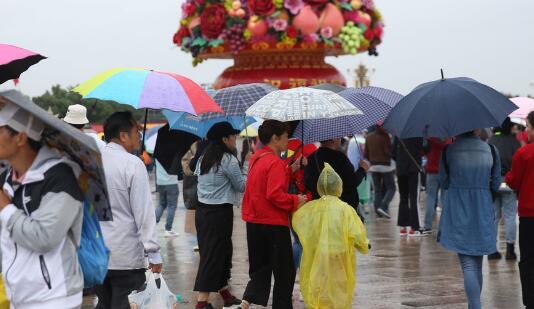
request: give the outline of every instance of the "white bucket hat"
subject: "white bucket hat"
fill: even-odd
[[[81,125],[89,123],[89,121],[86,115],[87,115],[87,110],[85,106],[78,104],[74,104],[76,105],[71,105],[69,106],[65,117],[63,120],[67,123],[75,125]]]
[[[31,139],[35,141],[41,141],[41,135],[45,127],[44,123],[26,111],[22,109],[16,105],[8,102],[4,102],[0,101],[0,126],[8,126],[14,130],[20,133],[24,133]]]

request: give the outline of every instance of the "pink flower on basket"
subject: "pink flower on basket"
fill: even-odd
[[[305,35],[303,38],[304,41],[308,43],[312,43],[320,41],[319,40],[319,36],[315,33],[311,33],[313,34]]]
[[[282,19],[276,19],[273,23],[273,28],[277,31],[285,31],[288,25],[286,20]]]
[[[297,15],[304,6],[305,4],[303,0],[285,0],[284,5],[284,7],[290,11],[292,15]]]
[[[330,39],[333,35],[333,30],[332,28],[327,26],[328,27],[325,27],[321,28],[320,32],[322,37],[326,39]]]
[[[373,0],[363,0],[362,3],[363,6],[369,10],[373,10],[374,9],[374,5]]]

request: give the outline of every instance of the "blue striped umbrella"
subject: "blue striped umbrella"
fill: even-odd
[[[246,110],[260,99],[273,91],[278,90],[271,85],[263,83],[251,83],[249,84],[243,84],[217,90],[214,94],[210,94],[214,100],[217,102],[224,112],[224,116],[239,116],[243,119]],[[201,115],[201,120],[208,120],[221,117],[221,113],[209,113]]]
[[[391,110],[404,96],[387,89],[376,87],[367,87],[363,88],[348,88],[338,94],[346,99],[364,113],[360,115],[346,116],[328,119],[318,119],[301,121],[292,136],[302,139],[302,135],[305,143],[319,142],[331,139],[354,135],[360,133],[365,129],[385,119]]]

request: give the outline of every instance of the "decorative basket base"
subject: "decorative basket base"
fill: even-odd
[[[242,52],[234,57],[234,65],[226,69],[216,80],[213,86],[214,89],[218,89],[232,86],[240,84],[260,82],[269,83],[278,88],[283,89],[327,83],[337,84],[345,86],[346,82],[344,77],[336,68],[329,64],[325,63],[325,56],[324,52],[298,50],[300,51],[268,51]]]

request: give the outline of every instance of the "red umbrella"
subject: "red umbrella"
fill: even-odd
[[[6,44],[0,44],[0,84],[1,84],[8,80],[15,79],[19,78],[20,74],[27,70],[31,66],[46,58],[46,57],[28,50],[14,46]]]

